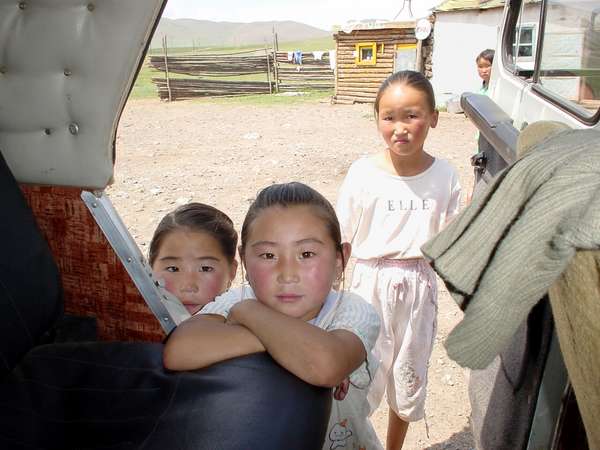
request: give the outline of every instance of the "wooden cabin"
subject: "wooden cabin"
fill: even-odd
[[[390,22],[366,29],[356,29],[348,32],[340,31],[334,34],[336,46],[335,93],[333,103],[349,104],[356,103],[373,103],[380,85],[388,76],[397,71],[409,69],[424,72],[428,77],[432,77],[432,67],[431,63],[433,40],[433,32],[424,40],[417,40],[415,36],[415,22]]]

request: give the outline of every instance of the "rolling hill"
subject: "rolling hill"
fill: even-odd
[[[169,47],[239,47],[251,45],[271,45],[273,27],[277,33],[279,42],[302,41],[330,37],[333,33],[304,24],[292,21],[278,21],[243,23],[225,22],[216,22],[192,19],[174,19],[162,18],[158,26],[151,43],[151,48],[162,48],[162,37],[166,34]]]

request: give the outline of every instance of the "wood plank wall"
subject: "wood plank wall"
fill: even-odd
[[[395,48],[396,44],[417,44],[413,28],[391,28],[389,29],[355,30],[349,33],[339,32],[334,35],[337,53],[336,76],[334,103],[350,104],[355,103],[373,103],[380,85],[387,77],[393,73],[394,67]],[[378,51],[375,65],[356,65],[354,53],[356,49],[356,44],[375,42],[379,48],[380,43],[384,45],[383,54]],[[422,58],[422,66],[425,74],[431,77],[431,54],[432,36],[423,41],[421,54]]]

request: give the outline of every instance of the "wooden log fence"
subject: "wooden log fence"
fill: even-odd
[[[233,96],[253,94],[269,94],[274,88],[274,83],[262,82],[235,81],[171,78],[170,83],[171,96],[173,100],[197,97],[228,96]],[[160,98],[163,99],[168,99],[168,94],[166,80],[162,78],[152,78],[153,83],[157,86]]]
[[[317,60],[313,52],[302,52],[302,64],[295,64],[289,58],[289,54],[294,52],[278,51],[276,57],[278,67],[279,83],[279,90],[283,92],[289,91],[314,90],[333,90],[334,86],[334,72],[330,67],[329,52],[322,52],[322,58]]]
[[[228,56],[199,55],[197,56],[171,56],[167,58],[169,72],[193,76],[211,76],[215,77],[234,76],[257,74],[265,74],[272,63],[272,56],[268,55],[252,56]],[[157,70],[161,71],[165,71],[165,63],[164,58],[152,56],[150,59],[150,66]],[[267,59],[271,59],[270,63]]]
[[[316,59],[312,52],[303,52],[301,66],[288,61],[288,53],[263,49],[233,54],[212,54],[173,56],[151,56],[148,63],[153,68],[162,72],[167,72],[171,75],[164,78],[152,78],[161,99],[179,99],[197,97],[226,96],[312,90],[334,90],[334,73],[330,66],[328,52],[323,52],[322,59]],[[264,74],[266,81],[231,81],[226,78]],[[173,74],[189,76],[194,78],[171,77]],[[255,53],[263,51],[263,55]]]

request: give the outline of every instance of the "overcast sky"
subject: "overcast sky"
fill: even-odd
[[[372,19],[393,20],[403,6],[403,0],[251,0],[178,0],[169,0],[164,12],[163,16],[170,18],[189,18],[216,21],[244,22],[281,20],[292,20],[304,23],[329,31],[333,25],[340,25],[349,20]],[[413,0],[413,11],[418,5],[435,3],[437,0]]]

